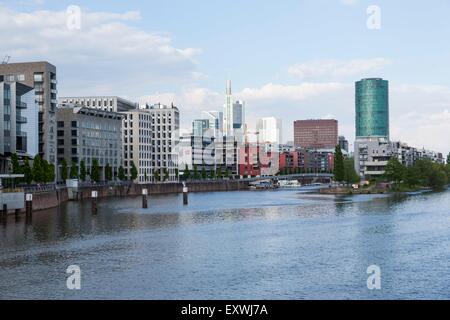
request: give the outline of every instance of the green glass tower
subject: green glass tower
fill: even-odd
[[[389,138],[389,102],[388,81],[380,78],[367,78],[356,82],[355,100],[356,114],[356,138],[367,137],[382,137]]]

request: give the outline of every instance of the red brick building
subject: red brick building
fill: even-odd
[[[319,119],[321,120],[300,120],[294,121],[294,143],[296,147],[315,149],[334,149],[338,143],[338,120]]]

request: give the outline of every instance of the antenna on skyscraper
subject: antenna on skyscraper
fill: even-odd
[[[4,60],[3,58],[2,64],[8,64],[9,60],[10,60],[11,56],[7,55],[5,55]]]

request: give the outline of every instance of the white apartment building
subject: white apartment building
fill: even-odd
[[[177,181],[178,163],[178,153],[177,146],[179,142],[179,128],[180,124],[179,115],[179,110],[175,105],[167,106],[159,103],[151,106],[146,105],[143,109],[149,112],[151,116],[151,161],[152,175],[153,179],[157,170],[162,181]],[[166,172],[168,177],[165,180]]]
[[[355,140],[355,151],[354,153],[355,169],[362,179],[368,176],[380,176],[384,174],[386,165],[390,159],[397,158],[404,166],[412,166],[418,159],[428,159],[434,162],[440,163],[444,163],[444,159],[442,153],[432,151],[423,149],[418,149],[407,145],[406,143],[389,141],[387,138],[373,137],[361,139]]]
[[[131,174],[132,163],[134,163],[138,173],[138,176],[134,182],[137,183],[148,183],[154,181],[152,166],[152,115],[148,110],[137,109],[126,112],[121,112],[124,116],[122,123],[123,162],[123,166],[126,174],[129,178]]]

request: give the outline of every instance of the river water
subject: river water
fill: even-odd
[[[31,223],[22,216],[17,222],[13,214],[0,228],[0,299],[291,299],[450,299],[450,191],[406,196],[364,195],[347,197],[310,194],[292,190],[202,193],[189,194],[189,206],[182,206],[182,195],[149,196],[149,209],[141,209],[141,198],[101,199],[98,205],[98,215],[92,216],[89,201],[66,203],[59,208],[34,213]],[[66,267],[77,264],[81,270],[81,290],[68,290]],[[369,290],[367,286],[367,268],[373,264],[381,269],[381,290]]]

